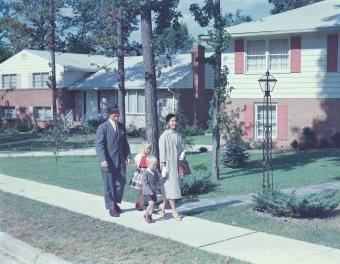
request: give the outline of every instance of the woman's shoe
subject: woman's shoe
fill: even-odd
[[[172,215],[173,218],[178,221],[182,221],[182,219],[178,214],[177,212],[173,212]]]
[[[139,211],[143,211],[143,209],[140,203],[138,201],[135,205],[135,208]]]

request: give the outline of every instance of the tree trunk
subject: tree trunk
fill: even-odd
[[[51,70],[50,83],[52,91],[52,103],[53,125],[56,125],[57,121],[57,114],[58,116],[57,109],[57,104],[56,100],[57,100],[56,79],[56,68],[55,59],[56,43],[55,26],[56,28],[55,19],[56,14],[55,5],[55,0],[50,0],[50,44],[51,64]]]
[[[120,6],[117,10],[117,47],[118,69],[118,106],[120,110],[120,119],[119,121],[125,125],[126,124],[125,115],[125,79],[124,58],[124,53],[123,36],[122,9]]]
[[[212,175],[213,179],[219,179],[219,168],[220,146],[220,130],[218,122],[219,117],[218,119],[220,108],[219,87],[220,83],[221,63],[221,48],[218,44],[215,49],[214,77],[214,101],[213,118],[212,122],[213,130],[213,142],[212,165]],[[220,0],[215,0],[215,5],[216,11],[214,25],[216,29],[219,27],[219,21],[221,13],[220,6]]]
[[[141,0],[141,32],[142,46],[143,58],[145,73],[145,110],[146,132],[147,139],[152,145],[152,154],[159,158],[158,137],[158,129],[157,106],[156,76],[155,70],[155,66],[154,57],[152,49],[152,30],[151,9],[150,0]]]

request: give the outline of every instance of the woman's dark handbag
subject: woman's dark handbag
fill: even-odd
[[[189,164],[187,160],[179,160],[178,163],[178,175],[181,176],[186,176],[191,174],[191,172]]]

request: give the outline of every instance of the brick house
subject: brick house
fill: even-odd
[[[229,50],[223,55],[222,62],[228,66],[230,71],[229,80],[231,85],[235,87],[231,94],[232,103],[227,106],[227,111],[235,111],[238,115],[238,120],[244,122],[244,136],[249,140],[261,140],[263,134],[261,122],[265,109],[262,103],[263,94],[257,80],[268,70],[278,81],[272,95],[272,103],[271,108],[273,120],[273,137],[279,147],[286,147],[301,134],[302,128],[308,126],[314,129],[319,138],[324,137],[329,139],[335,132],[340,131],[340,14],[340,4],[338,0],[327,0],[321,2],[279,14],[266,17],[257,21],[242,24],[226,28],[232,38]],[[213,74],[211,71],[206,73],[207,77]]]
[[[69,123],[78,123],[82,120],[96,119],[105,117],[105,113],[108,105],[117,101],[118,74],[116,58],[109,58],[104,56],[66,53],[56,53],[57,105],[58,113]],[[50,55],[48,51],[26,50],[22,51],[0,64],[0,118],[6,121],[18,118],[26,122],[43,126],[51,121],[52,96],[51,90],[46,86],[50,70]],[[204,82],[205,66],[194,59],[200,54],[204,54],[204,47],[195,45],[191,53],[172,56],[170,66],[169,61],[164,58],[159,58],[158,65],[159,75],[157,79],[158,99],[158,106],[159,114],[163,116],[170,112],[176,112],[180,109],[191,123],[206,126],[208,115],[208,103],[211,96],[211,89],[206,89]],[[132,125],[139,127],[145,127],[144,114],[144,69],[142,56],[125,57],[125,66],[126,70],[125,83],[126,93],[125,97],[127,126]]]

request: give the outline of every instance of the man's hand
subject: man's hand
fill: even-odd
[[[128,159],[127,161],[128,165],[134,164],[133,163],[132,159]]]
[[[100,164],[101,167],[103,168],[107,168],[108,166],[108,164],[106,160],[104,162],[103,160]]]

